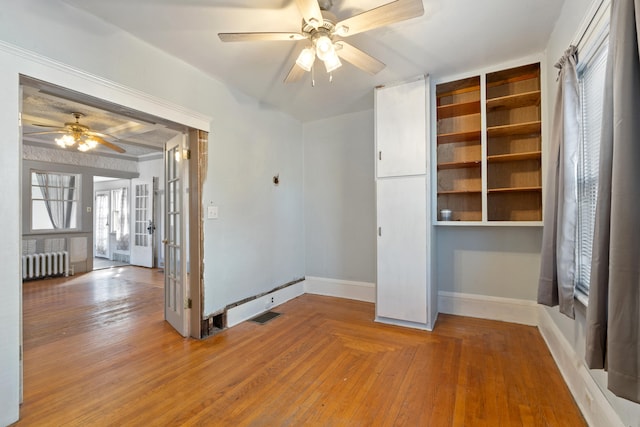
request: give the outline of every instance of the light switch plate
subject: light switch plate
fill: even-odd
[[[218,207],[216,206],[208,206],[207,211],[207,218],[210,219],[218,219]]]

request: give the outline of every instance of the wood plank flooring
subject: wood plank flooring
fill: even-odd
[[[178,426],[182,425],[233,426],[578,426],[586,425],[536,327],[452,316],[441,315],[433,333],[373,323],[374,305],[367,303],[306,294],[275,309],[283,314],[263,325],[247,322],[202,341],[180,338],[163,319],[162,273],[147,269],[127,267],[92,272],[81,276],[24,283],[24,401],[18,426],[42,425],[73,426]]]

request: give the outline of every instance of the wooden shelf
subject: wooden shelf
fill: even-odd
[[[541,186],[537,186],[533,187],[517,187],[499,188],[487,189],[488,194],[497,193],[506,193],[529,192],[539,192],[543,191]]]
[[[453,104],[443,105],[437,107],[437,116],[438,120],[442,119],[475,114],[479,114],[481,110],[481,105],[480,101],[472,101],[470,102],[465,102]]]
[[[541,101],[541,92],[539,91],[534,91],[489,99],[487,101],[487,110],[490,111],[500,109],[510,109],[531,106],[539,105]]]
[[[500,126],[495,126],[487,128],[487,137],[500,137],[518,135],[536,134],[541,132],[541,121],[536,121],[524,123],[512,124]]]
[[[449,191],[438,191],[437,195],[460,195],[477,194],[481,194],[481,190],[451,190]]]
[[[439,84],[436,89],[436,96],[439,98],[449,96],[456,94],[471,92],[476,91],[480,92],[480,80],[478,76],[468,78],[447,83]]]
[[[437,180],[437,209],[452,209],[454,221],[482,221],[482,134],[482,125],[481,76],[468,78],[436,85],[437,143],[438,147]]]
[[[475,161],[452,162],[439,163],[437,166],[437,170],[452,169],[466,168],[481,167],[481,160],[473,160]]]
[[[487,87],[497,86],[518,81],[527,80],[537,78],[540,76],[540,67],[539,63],[535,63],[528,65],[509,69],[487,74]]]
[[[441,134],[437,136],[437,143],[440,144],[460,142],[477,141],[479,142],[481,138],[481,130],[476,130],[474,131],[455,132],[453,133]]]
[[[507,162],[511,161],[534,160],[541,159],[541,151],[536,151],[532,152],[516,153],[511,154],[495,155],[487,156],[487,161],[490,163]]]

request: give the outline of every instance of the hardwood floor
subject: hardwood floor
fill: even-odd
[[[115,425],[215,425],[296,426],[305,425],[348,426],[582,426],[586,425],[536,328],[499,322],[442,315],[432,333],[373,323],[373,304],[306,294],[275,309],[283,314],[263,325],[247,322],[202,341],[181,338],[162,319],[163,307],[162,274],[153,270],[128,267],[95,272],[71,278],[24,283],[24,401],[18,426],[39,425],[89,426]]]

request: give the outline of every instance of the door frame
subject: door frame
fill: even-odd
[[[198,339],[202,338],[202,327],[204,308],[203,290],[204,286],[204,223],[202,189],[206,175],[208,160],[207,152],[208,132],[191,128],[188,132],[186,141],[190,156],[188,172],[189,191],[188,222],[188,238],[189,244],[188,248],[189,254],[189,282],[188,296],[192,302],[189,325],[190,336]]]
[[[21,102],[21,85],[25,83],[25,78],[35,81],[49,82],[51,85],[65,88],[71,93],[76,92],[116,105],[127,106],[134,110],[146,113],[191,128],[209,132],[213,117],[202,114],[182,105],[166,101],[170,97],[159,87],[155,88],[155,94],[149,94],[88,72],[18,47],[6,43],[0,45],[0,62],[6,66],[2,71],[6,84],[2,85],[9,95],[5,99],[13,99],[15,107],[7,119],[16,118],[20,124]],[[16,332],[9,335],[9,346],[16,345],[13,352],[10,348],[0,356],[7,369],[7,375],[12,379],[0,387],[0,393],[14,397],[0,403],[0,411],[6,415],[0,418],[7,420],[19,417],[19,402],[21,394],[22,380],[21,354],[22,348],[22,281],[18,266],[7,270],[7,285],[1,293],[4,301],[15,301],[16,307],[7,313],[5,327]],[[14,150],[10,151],[19,165],[9,176],[20,176],[22,160],[22,134],[20,126],[4,126],[10,132],[5,136],[10,139],[13,135],[18,143]],[[7,251],[16,250],[18,259],[22,251],[22,239],[19,231],[13,240],[7,241]],[[13,191],[8,194],[9,200],[14,200],[21,206],[21,192]],[[11,100],[2,106],[5,113],[12,110]],[[198,187],[196,200],[201,200],[201,191]],[[22,223],[18,218],[17,224],[20,231]],[[192,315],[196,314],[194,309]]]

